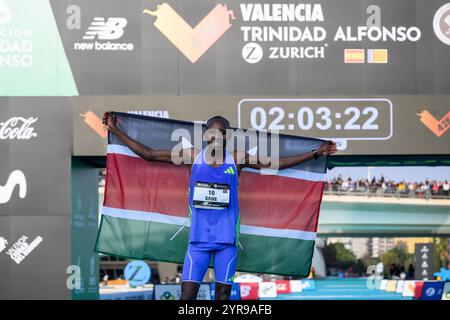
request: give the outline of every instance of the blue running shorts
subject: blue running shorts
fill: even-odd
[[[213,257],[214,273],[216,282],[228,284],[232,285],[236,269],[238,248],[233,244],[200,242],[191,242],[188,247],[183,267],[182,277],[182,281],[193,281],[201,284],[205,274],[207,271],[212,257]]]

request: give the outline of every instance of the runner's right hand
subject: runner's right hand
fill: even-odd
[[[109,131],[114,131],[116,128],[116,118],[109,112],[105,112],[103,118],[103,123]]]

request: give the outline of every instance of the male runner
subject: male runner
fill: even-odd
[[[189,194],[189,210],[191,221],[189,243],[183,267],[181,300],[196,300],[200,285],[207,270],[212,255],[214,261],[215,287],[215,300],[229,300],[237,261],[237,246],[239,242],[239,229],[240,225],[238,197],[238,178],[242,168],[247,167],[258,169],[270,166],[270,162],[255,158],[244,152],[236,151],[232,154],[226,151],[227,131],[230,127],[229,121],[221,116],[214,116],[207,121],[205,136],[207,140],[207,147],[201,150],[194,148],[185,149],[181,150],[179,155],[190,171]],[[173,163],[171,150],[155,150],[132,139],[117,127],[115,118],[106,112],[103,118],[103,122],[107,129],[139,156],[149,161],[159,161]],[[278,168],[282,169],[290,167],[326,154],[333,154],[337,151],[335,142],[326,141],[316,150],[297,155],[280,158]]]

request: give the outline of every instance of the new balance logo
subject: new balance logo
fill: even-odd
[[[95,17],[82,39],[88,41],[79,42],[75,42],[73,46],[75,51],[134,51],[134,43],[128,42],[123,42],[114,41],[121,38],[124,34],[124,30],[127,25],[127,19],[120,17],[109,17],[105,22],[105,18],[101,17]]]
[[[229,174],[233,174],[233,175],[235,174],[234,170],[232,166],[231,166],[225,170],[224,173]]]
[[[96,36],[100,40],[115,40],[120,38],[124,33],[124,29],[127,24],[127,20],[125,18],[111,17],[105,22],[105,19],[102,17],[95,17],[93,22],[91,24],[83,37],[84,40],[93,40]]]

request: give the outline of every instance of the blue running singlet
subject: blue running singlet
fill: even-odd
[[[182,281],[192,281],[201,283],[210,263],[213,258],[215,281],[229,284],[233,283],[237,262],[240,223],[238,199],[238,172],[232,156],[227,151],[224,164],[214,167],[207,164],[205,160],[205,152],[203,149],[195,158],[192,168],[189,187],[189,206],[191,221],[189,244],[184,261],[182,276]]]
[[[206,163],[204,148],[196,157],[192,166],[189,188],[189,207],[191,219],[190,242],[204,242],[233,244],[237,245],[239,236],[240,221],[238,199],[238,172],[233,158],[228,151],[224,163],[216,168]],[[213,189],[213,185],[227,186],[229,194],[229,199],[228,206],[224,208],[217,208],[211,209],[207,207],[199,207],[198,201],[194,201],[194,188],[200,184],[210,184],[212,189],[202,188],[210,193],[225,193],[220,189]]]

